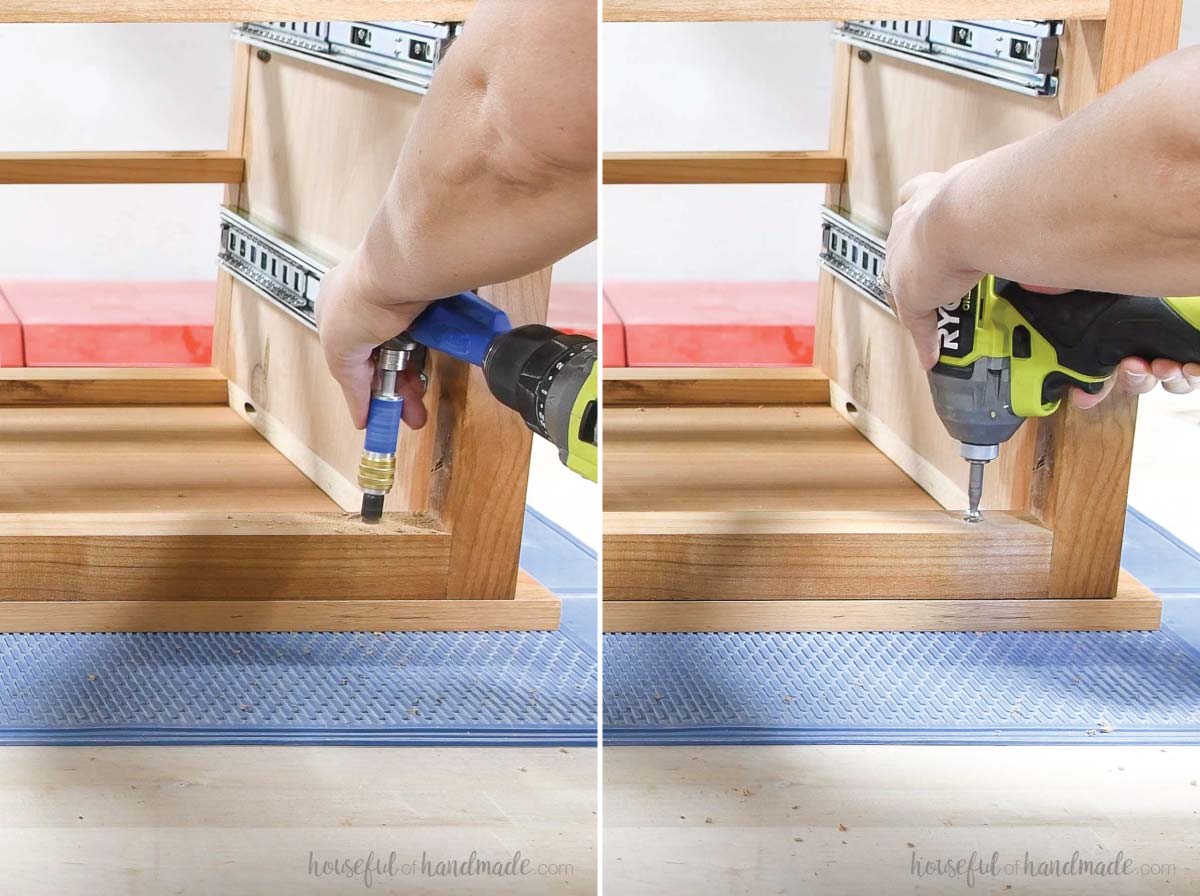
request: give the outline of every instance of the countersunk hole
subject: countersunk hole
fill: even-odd
[[[858,410],[855,404],[851,402],[846,402],[845,406],[845,410],[850,414],[856,414]]]
[[[249,401],[244,404],[244,410],[248,415],[252,415],[256,413],[256,408]]]

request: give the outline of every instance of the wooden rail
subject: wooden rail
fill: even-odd
[[[834,0],[604,0],[604,20],[611,22],[754,21],[829,21],[849,19],[879,20],[906,19],[1104,19],[1110,6],[1107,0],[965,0],[851,0],[845,3]]]
[[[5,0],[0,6],[0,22],[12,23],[125,22],[219,22],[305,20],[395,20],[463,21],[475,4],[475,0]]]
[[[139,184],[206,183],[239,184],[243,179],[244,159],[222,150],[209,151],[129,152],[68,152],[0,153],[0,184]]]
[[[605,184],[711,184],[734,183],[814,183],[839,184],[844,180],[846,163],[844,157],[823,151],[792,151],[605,153],[603,173]]]

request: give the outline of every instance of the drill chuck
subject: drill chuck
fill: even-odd
[[[596,446],[597,408],[595,398],[585,390],[592,380],[597,356],[595,340],[581,335],[567,335],[544,325],[525,325],[496,336],[488,347],[482,366],[489,388],[496,399],[519,414],[529,429],[553,443],[558,448],[561,461],[571,467],[571,451]]]

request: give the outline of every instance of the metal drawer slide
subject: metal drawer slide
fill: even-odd
[[[427,91],[437,67],[450,46],[461,32],[463,23],[317,21],[313,22],[246,22],[233,29],[234,38],[250,44],[421,94]]]
[[[315,302],[321,280],[329,267],[288,243],[270,229],[254,223],[240,213],[223,207],[220,213],[220,247],[218,262],[223,269],[262,296],[278,305],[312,329],[316,327]]]
[[[1058,88],[1057,61],[1058,42],[1063,26],[1062,20],[1005,20],[983,21],[953,20],[880,20],[876,21],[845,21],[834,30],[834,37],[849,44],[1025,94],[1040,96],[1054,96]]]

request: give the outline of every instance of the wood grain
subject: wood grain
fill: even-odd
[[[249,44],[235,42],[233,46],[233,68],[231,76],[231,91],[227,139],[228,152],[244,159],[249,74],[252,48]],[[230,319],[234,278],[223,270],[218,270],[217,289],[214,314],[212,366],[228,377],[228,358],[231,323]],[[225,185],[223,201],[227,208],[237,209],[241,207],[242,177],[237,183]]]
[[[606,514],[604,530],[604,600],[710,600],[745,601],[928,598],[1006,599],[1045,596],[1052,535],[1033,520],[993,512],[980,524],[967,524],[960,515],[939,511],[908,512],[693,512]]]
[[[340,513],[199,513],[106,513],[80,514],[0,513],[0,601],[103,601],[278,600],[377,600],[384,596],[434,600],[444,598],[451,537],[426,519],[390,514],[380,525],[370,526]]]
[[[228,22],[253,21],[380,20],[463,21],[474,6],[476,0],[6,0],[0,7],[0,22],[28,23],[115,22]]]
[[[387,189],[402,144],[419,105],[419,96],[277,54],[267,62],[249,55],[244,133],[247,174],[238,196],[242,210],[332,264],[344,258],[359,242]],[[231,407],[310,477],[344,510],[355,510],[362,500],[355,480],[364,437],[351,423],[340,388],[327,369],[317,334],[237,282],[229,285],[230,330],[225,365],[231,386]],[[437,433],[431,426],[420,431],[402,430],[397,461],[399,476],[384,505],[388,512],[423,512],[429,508],[429,482]],[[427,406],[436,419],[437,369],[433,369]]]
[[[0,513],[39,513],[205,512],[244,513],[335,512],[339,510],[318,488],[225,406],[130,407],[15,407],[0,409]]]
[[[604,0],[604,20],[612,22],[752,21],[831,20],[854,19],[876,20],[911,19],[962,19],[1057,18],[1102,19],[1109,8],[1106,0],[956,0],[858,0],[848,3],[831,0]]]
[[[89,152],[0,153],[0,184],[140,184],[239,183],[243,177],[244,159],[223,150],[208,151]]]
[[[603,371],[603,402],[605,407],[657,407],[674,405],[689,406],[741,406],[825,404],[829,401],[828,377],[813,368],[610,368]]]
[[[227,380],[213,368],[2,368],[0,372],[0,407],[135,406],[224,405],[227,399]]]
[[[1094,410],[1081,411],[1066,404],[1055,416],[1039,424],[1031,508],[1056,532],[1050,577],[1051,596],[1113,595],[1117,589],[1136,416],[1136,397],[1114,394]],[[1069,114],[1115,86],[1153,60],[1178,46],[1181,8],[1180,0],[1114,0],[1104,27],[1098,69],[1095,64],[1096,33],[1080,34],[1075,43],[1088,46],[1089,65],[1076,67],[1076,81],[1064,111]]]
[[[604,506],[606,511],[931,511],[939,506],[903,472],[827,406],[806,407],[607,409],[604,415]]]
[[[513,601],[374,599],[316,600],[106,600],[0,601],[0,632],[39,632],[294,631],[479,631],[556,630],[559,625],[561,601],[523,572]]]
[[[913,176],[931,170],[945,170],[960,161],[1053,126],[1063,117],[1055,101],[1028,97],[877,54],[867,62],[850,55],[845,143],[849,173],[840,198],[851,218],[886,234],[901,186]],[[917,360],[910,335],[894,316],[837,280],[826,278],[822,287],[830,301],[822,321],[828,336],[818,333],[817,344],[824,346],[823,368],[830,376],[836,409],[948,509],[964,507],[965,463],[934,410],[925,373]],[[1027,510],[1037,426],[1030,422],[1002,447],[999,459],[990,464],[985,482],[984,509]],[[895,128],[896,119],[925,122],[921,128]]]
[[[1133,578],[1123,573],[1117,597],[1100,599],[933,600],[758,601],[638,601],[605,603],[603,624],[605,632],[821,631],[1099,631],[1154,630],[1160,627],[1161,601]]]
[[[722,184],[755,183],[841,183],[845,172],[845,158],[828,151],[675,152],[621,152],[605,153],[603,161],[603,183],[608,184]]]
[[[435,377],[440,386],[436,424],[439,439],[433,464],[430,509],[454,535],[447,593],[465,599],[492,599],[510,596],[517,575],[529,471],[532,434],[520,417],[495,399],[480,370],[439,355]],[[546,321],[551,271],[547,271],[480,291],[483,297],[507,311],[514,326]]]

